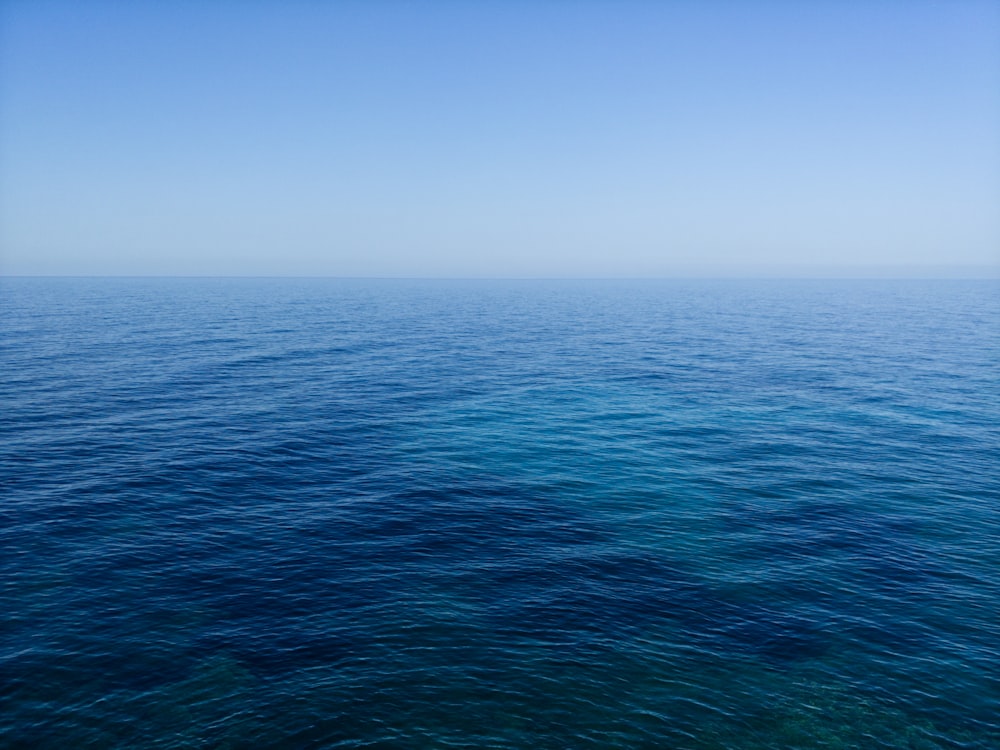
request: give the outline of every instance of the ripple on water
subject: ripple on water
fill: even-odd
[[[0,425],[0,574],[0,731],[7,747],[367,747],[990,748],[1000,746],[997,705],[1000,632],[998,453],[1000,308],[995,284],[964,282],[409,282],[274,280],[0,280],[2,392],[7,419]]]

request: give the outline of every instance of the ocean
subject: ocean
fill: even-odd
[[[855,280],[483,281],[283,279],[8,278],[0,280],[0,746],[7,748],[674,748],[1000,748],[1000,282]]]

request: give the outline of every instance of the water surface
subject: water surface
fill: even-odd
[[[1000,746],[1000,384],[1000,287],[994,282],[850,281],[514,282],[177,279],[7,279],[0,281],[0,386],[5,415],[0,426],[0,746],[15,748],[994,748]]]

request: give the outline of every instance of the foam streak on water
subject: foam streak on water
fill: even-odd
[[[1000,746],[1000,376],[1000,291],[995,282],[444,282],[285,280],[7,279],[0,282],[0,486],[0,746],[14,748],[988,748]]]

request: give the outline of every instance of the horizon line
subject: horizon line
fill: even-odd
[[[698,274],[642,276],[478,276],[442,275],[438,276],[412,275],[341,275],[319,274],[1,274],[0,279],[203,279],[260,279],[372,281],[618,281],[847,281],[1000,281],[1000,268],[986,273],[934,275],[910,274],[904,275],[878,274],[841,274],[819,275],[770,274],[724,275]]]
[[[366,280],[441,280],[574,281],[735,280],[819,280],[823,279],[864,280],[1000,279],[1000,258],[997,262],[957,264],[936,263],[914,264],[804,264],[800,263],[736,264],[726,267],[711,264],[674,267],[673,271],[662,270],[654,273],[398,273],[301,273],[280,272],[244,273],[155,272],[147,273],[126,272],[42,273],[5,272],[0,267],[0,278],[181,278],[312,279]]]

